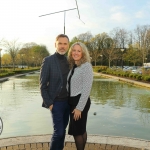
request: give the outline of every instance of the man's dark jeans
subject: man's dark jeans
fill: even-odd
[[[54,132],[51,139],[50,146],[50,150],[63,150],[64,146],[64,142],[65,138],[66,128],[68,124],[69,118],[69,110],[70,108],[68,104],[68,103],[67,99],[66,101],[56,101],[54,102],[52,112],[51,110],[53,124]]]

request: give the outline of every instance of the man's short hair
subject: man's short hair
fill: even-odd
[[[56,38],[56,40],[57,42],[59,38],[64,37],[68,39],[69,42],[69,37],[67,35],[63,34],[59,34]]]

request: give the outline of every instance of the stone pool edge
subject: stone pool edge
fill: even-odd
[[[108,147],[120,147],[119,150],[122,146],[123,149],[129,148],[133,149],[146,150],[150,150],[150,141],[142,139],[133,138],[127,137],[111,136],[103,135],[95,135],[90,134],[88,137],[86,146],[88,150],[88,147],[103,147],[103,149],[108,149]],[[47,134],[45,135],[40,135],[26,136],[22,136],[6,138],[0,139],[0,150],[3,150],[4,148],[7,150],[7,148],[14,150],[15,149],[15,147],[19,149],[19,145],[20,147],[29,148],[41,148],[47,145],[47,149],[49,146],[49,142],[52,135],[51,134]],[[66,150],[67,150],[67,147],[75,147],[74,140],[72,136],[68,135],[66,135],[65,142],[65,146]],[[13,148],[14,146],[14,149]]]

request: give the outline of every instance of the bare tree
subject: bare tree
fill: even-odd
[[[92,35],[90,32],[85,32],[87,33],[83,33],[77,36],[78,40],[84,43],[89,42],[93,36]]]
[[[97,60],[98,62],[99,52],[95,38],[93,38],[88,42],[87,41],[86,45],[89,51],[90,55],[91,56],[93,61],[94,61],[96,67]]]
[[[128,32],[124,29],[120,29],[119,32],[119,38],[120,48],[124,48],[127,47],[128,39]]]
[[[115,48],[120,48],[119,37],[119,30],[121,30],[117,27],[118,28],[114,28],[111,32],[110,30],[110,34],[109,34],[112,39],[113,39],[115,46]]]
[[[109,68],[110,66],[111,61],[117,59],[118,58],[116,53],[117,53],[115,46],[115,43],[112,38],[108,37],[103,41],[103,53],[108,60]]]
[[[138,45],[137,49],[138,48],[140,50],[142,58],[143,64],[145,61],[145,59],[147,56],[150,45],[150,41],[149,39],[150,33],[149,35],[150,30],[150,26],[148,25],[140,26],[138,25],[134,31],[135,33],[135,43],[139,44]]]
[[[126,30],[122,28],[123,29],[116,27],[118,28],[114,28],[110,33],[110,36],[113,41],[113,50],[114,48],[113,52],[114,50],[113,55],[113,61],[115,58],[118,62],[118,60],[122,60],[122,66],[123,64],[123,52],[121,52],[121,49],[128,49],[125,47],[128,47],[129,43],[129,42],[133,42],[129,40],[129,34]]]
[[[146,56],[149,62],[150,60],[150,28],[147,32],[146,37],[146,53],[147,55]]]
[[[86,43],[86,44],[88,48],[93,61],[94,61],[95,65],[95,67],[98,61],[102,55],[103,51],[103,42],[106,37],[107,37],[109,36],[105,33],[101,33],[103,34],[98,34],[89,41]]]
[[[115,47],[119,49],[119,48],[122,49],[120,48],[125,48],[128,44],[129,40],[128,39],[128,33],[125,29],[121,28],[123,29],[119,28],[115,28],[110,32],[110,36],[113,40],[115,44]]]
[[[132,45],[134,42],[134,36],[131,30],[129,33],[128,31],[128,45]]]
[[[15,71],[15,63],[18,52],[19,51],[21,47],[21,43],[18,43],[17,40],[10,41],[4,40],[2,44],[5,48],[6,50],[10,55],[12,60],[13,68]]]

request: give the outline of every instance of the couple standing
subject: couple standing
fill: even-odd
[[[75,142],[77,150],[84,150],[87,138],[86,125],[88,111],[90,107],[91,102],[89,97],[92,85],[93,78],[93,74],[92,67],[90,61],[90,57],[88,51],[86,47],[83,43],[77,42],[72,45],[70,49],[69,48],[69,39],[67,35],[61,34],[56,37],[55,46],[56,50],[55,54],[47,57],[43,60],[41,68],[40,81],[40,85],[41,95],[43,99],[43,103],[42,106],[46,108],[50,109],[51,114],[53,123],[53,127],[54,131],[51,139],[50,146],[50,150],[63,150],[66,131],[67,126],[69,121],[69,125],[68,134],[73,135]],[[68,60],[65,56],[65,53],[69,50],[68,54]],[[69,120],[70,115],[70,122]]]

